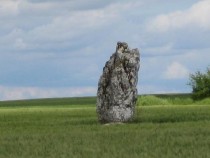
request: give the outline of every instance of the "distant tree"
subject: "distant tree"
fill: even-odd
[[[190,80],[189,84],[192,88],[192,98],[195,100],[204,99],[202,98],[210,97],[210,66],[205,73],[203,73],[199,71],[198,71],[194,74],[190,74]]]

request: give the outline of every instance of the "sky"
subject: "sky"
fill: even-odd
[[[191,92],[191,87],[186,84],[189,82],[189,75],[198,71],[205,71],[210,64],[210,0],[178,0],[174,1],[162,0],[0,0],[0,100],[8,100],[57,97],[92,96],[96,96],[99,77],[102,73],[105,63],[114,52],[118,41],[122,41],[127,42],[130,48],[138,48],[141,54],[138,87],[139,94],[170,93],[186,93]]]

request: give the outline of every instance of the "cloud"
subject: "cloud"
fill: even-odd
[[[105,0],[107,1],[99,0],[87,0],[89,1],[79,0],[75,1],[71,0],[72,1],[66,0],[62,0],[62,4],[59,0],[44,0],[46,1],[40,0],[28,0],[23,3],[25,3],[33,8],[34,7],[38,7],[47,6],[47,5],[60,10],[61,8],[64,11],[68,10],[69,11],[87,10],[91,10],[103,8],[113,3],[113,2],[112,0]],[[122,2],[127,0],[116,0],[114,3],[117,2]],[[56,11],[54,10],[54,14]],[[53,11],[49,11],[52,13]]]
[[[173,30],[186,28],[190,29],[194,28],[198,28],[206,30],[209,30],[210,28],[210,1],[208,0],[203,0],[196,3],[190,8],[186,10],[182,11],[178,11],[167,14],[165,14],[159,15],[150,21],[147,25],[149,31],[156,32],[166,32],[170,30]]]
[[[21,38],[17,38],[15,41],[15,45],[14,43],[15,48],[20,49],[25,49],[26,48],[26,44],[25,43]]]
[[[46,98],[61,97],[65,97],[84,96],[95,96],[96,94],[96,88],[94,87],[80,87],[62,88],[49,88],[31,87],[10,87],[0,86],[0,100],[18,100],[22,99],[39,98]]]
[[[181,79],[185,78],[189,76],[189,71],[186,67],[181,64],[177,62],[174,62],[172,63],[168,66],[166,70],[163,74],[164,78],[167,79]]]
[[[167,65],[171,70],[175,69],[171,63],[176,63],[174,67],[178,64],[193,73],[197,68],[201,69],[206,67],[210,60],[209,51],[209,43],[210,39],[209,24],[209,6],[207,1],[193,1],[195,0],[169,2],[166,0],[159,0],[141,1],[135,0],[131,1],[123,0],[90,0],[86,1],[82,0],[75,1],[63,0],[30,0],[7,0],[0,2],[0,56],[0,85],[7,96],[12,96],[9,92],[16,92],[13,96],[19,96],[19,98],[28,98],[38,96],[70,96],[70,90],[76,87],[84,88],[91,87],[96,87],[104,65],[114,51],[117,41],[126,41],[131,48],[139,48],[141,53],[141,66],[139,75],[140,83],[144,87],[139,90],[142,91],[158,92],[165,91],[186,91],[182,88],[187,81],[184,77],[171,80],[171,76],[166,67]],[[185,72],[179,70],[179,76],[184,76]]]
[[[80,12],[76,12],[62,16],[55,17],[51,23],[44,25],[42,25],[32,30],[28,33],[28,36],[33,37],[32,40],[36,40],[42,42],[49,42],[54,41],[52,42],[58,41],[56,42],[72,39],[76,37],[78,37],[83,38],[88,32],[88,34],[92,32],[93,33],[92,31],[95,31],[102,26],[112,23],[114,23],[114,20],[116,17],[115,13],[109,9],[105,10],[99,10]],[[109,14],[106,13],[108,12]]]
[[[20,0],[8,0],[4,1],[1,1],[0,6],[0,17],[4,17],[13,16],[18,14],[18,6],[20,2]]]
[[[184,90],[182,90],[169,87],[171,88],[169,88],[165,86],[165,87],[152,84],[143,84],[145,85],[140,85],[138,89],[138,93],[141,94],[162,94],[171,93],[175,93],[186,92],[185,88]]]
[[[39,2],[35,3],[28,1],[24,0],[20,1],[17,7],[18,15],[10,21],[6,19],[7,22],[1,23],[0,21],[2,27],[5,27],[5,30],[0,29],[4,35],[0,37],[0,44],[4,45],[8,51],[18,48],[9,46],[12,42],[16,46],[21,44],[21,48],[27,48],[27,51],[33,50],[40,51],[48,51],[66,49],[64,50],[74,49],[74,48],[79,49],[94,42],[102,41],[102,38],[106,39],[107,33],[111,35],[114,31],[123,21],[121,21],[122,17],[122,13],[129,10],[137,3],[118,3],[118,0],[114,3],[110,1],[105,4],[101,3],[104,1],[102,1],[95,3],[98,5],[102,5],[103,7],[99,6],[92,9],[82,10],[74,10],[70,4],[73,3],[73,5],[80,5],[80,3],[71,1],[71,2],[66,1],[62,3],[58,1],[52,1]],[[22,40],[15,41],[20,38]],[[12,25],[9,28],[8,24]],[[28,47],[24,47],[25,44]],[[95,2],[92,0],[91,3]]]

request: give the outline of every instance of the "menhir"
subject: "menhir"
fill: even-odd
[[[123,42],[118,42],[117,44],[116,51],[110,58],[106,63],[103,69],[103,73],[100,79],[98,84],[97,101],[97,111],[99,120],[101,123],[116,122],[126,122],[131,120],[134,118],[135,106],[137,99],[137,92],[138,72],[140,65],[140,54],[138,49],[134,49],[130,50],[127,43]]]

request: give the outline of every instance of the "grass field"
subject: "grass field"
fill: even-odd
[[[142,103],[139,102],[134,122],[123,124],[116,124],[102,125],[98,123],[95,108],[95,97],[79,98],[47,99],[20,101],[14,101],[0,102],[0,158],[87,158],[139,158],[175,158],[179,157],[188,158],[210,158],[210,104],[208,105],[209,99],[198,102],[191,102],[189,97],[159,96],[141,96]],[[178,104],[182,99],[187,101],[183,104]],[[154,98],[156,101],[159,105],[154,105]]]

